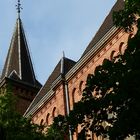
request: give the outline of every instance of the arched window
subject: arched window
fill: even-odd
[[[119,54],[123,54],[123,48],[124,42],[121,42],[119,46]]]
[[[114,60],[113,59],[115,53],[114,49],[111,53],[110,58],[110,60]]]
[[[76,89],[75,87],[72,91],[72,104],[76,103],[75,102],[75,93]]]
[[[57,114],[56,113],[56,107],[54,107],[52,113],[52,117],[55,118]]]
[[[40,125],[43,125],[44,120],[42,119],[41,118]]]
[[[81,96],[84,86],[84,82],[82,80],[79,85],[79,92],[81,93],[79,93]]]
[[[49,125],[49,121],[50,113],[48,113],[46,117],[46,124]]]

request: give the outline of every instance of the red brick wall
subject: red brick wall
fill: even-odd
[[[96,67],[97,66],[101,64],[105,58],[110,59],[111,59],[111,57],[116,55],[119,53],[124,52],[124,50],[126,47],[128,36],[128,34],[121,31],[111,39],[112,40],[108,42],[102,46],[102,49],[95,54],[94,53],[91,59],[86,62],[82,68],[77,70],[78,71],[73,74],[72,78],[68,79],[69,98],[70,100],[70,109],[74,108],[73,107],[73,103],[79,101],[81,98],[82,94],[82,90],[84,89],[87,77],[87,75],[93,73]],[[39,124],[43,118],[43,122],[45,125],[46,121],[48,121],[50,125],[51,124],[53,120],[53,116],[52,114],[54,107],[55,109],[55,115],[61,114],[64,115],[65,113],[65,106],[64,108],[65,102],[64,104],[63,86],[61,85],[57,87],[55,91],[55,96],[47,102],[45,104],[40,110],[33,115],[33,122]],[[74,140],[76,140],[76,133],[74,136]],[[47,114],[49,114],[49,118],[47,118]]]

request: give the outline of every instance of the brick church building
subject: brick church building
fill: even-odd
[[[69,114],[70,110],[73,108],[73,104],[81,99],[82,94],[82,90],[84,89],[86,81],[88,74],[93,73],[97,65],[101,64],[105,58],[112,59],[115,55],[123,53],[127,43],[128,37],[132,36],[132,32],[131,34],[125,33],[123,29],[117,28],[113,25],[112,16],[113,11],[117,11],[123,8],[124,4],[124,0],[118,0],[115,4],[97,32],[83,53],[80,59],[76,63],[75,61],[65,57],[64,54],[43,86],[38,82],[35,76],[30,54],[26,40],[22,23],[20,16],[18,16],[15,28],[5,63],[1,77],[0,82],[0,88],[3,89],[9,82],[12,86],[13,92],[18,98],[17,110],[21,113],[26,117],[32,116],[33,123],[49,125],[53,122],[53,118],[60,114],[64,115]],[[72,139],[76,139],[76,135],[74,135]]]

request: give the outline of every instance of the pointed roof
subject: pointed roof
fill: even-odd
[[[5,78],[5,77],[16,80],[20,80],[20,82],[23,82],[29,84],[33,86],[38,86],[40,87],[41,85],[36,79],[30,55],[26,39],[23,27],[22,22],[20,18],[21,17],[18,17],[15,28],[13,36],[11,42],[10,46],[6,60],[1,77],[1,79]]]
[[[113,16],[112,18],[113,14],[113,11],[118,11],[124,8],[124,0],[117,0],[117,1],[113,7],[112,8],[108,15],[105,19],[104,21],[95,35],[87,47],[82,55],[82,57],[94,47],[94,46],[106,33],[114,26],[113,21]]]
[[[60,75],[63,76],[61,75],[66,75],[69,70],[76,64],[76,62],[72,60],[67,58],[64,56],[63,56],[56,66],[46,82],[39,92],[35,98],[26,112],[26,113],[30,111],[45,95],[51,90],[51,87],[53,83]],[[63,68],[63,72],[62,74],[62,70]]]
[[[53,71],[49,77],[45,84],[40,92],[40,95],[44,96],[44,94],[47,93],[51,88],[52,83],[62,74],[67,75],[66,74],[76,63],[76,62],[72,60],[65,57],[63,57],[58,63]],[[63,67],[63,73],[61,72],[61,68]],[[62,63],[63,60],[63,65]],[[45,91],[45,93],[44,92],[42,91]]]

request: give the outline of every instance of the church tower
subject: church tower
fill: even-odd
[[[41,87],[41,85],[36,79],[36,78],[33,67],[29,51],[28,46],[25,35],[22,23],[20,16],[20,12],[21,8],[20,0],[18,0],[17,10],[18,12],[18,17],[16,23],[15,29],[12,37],[10,46],[5,63],[0,80],[0,88],[2,89],[6,87],[9,83],[12,88],[13,94],[16,95],[17,99],[17,103],[16,105],[17,111],[21,113],[21,114],[25,114],[24,113],[34,98]]]

